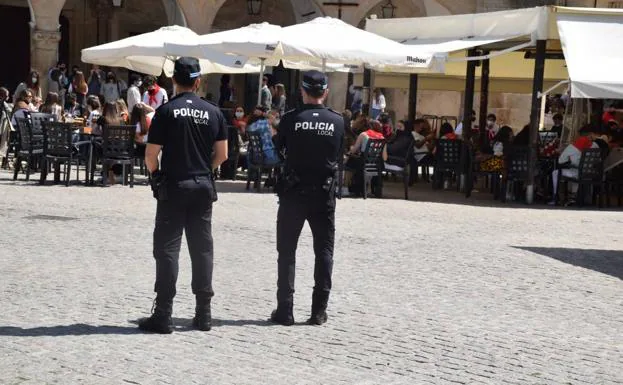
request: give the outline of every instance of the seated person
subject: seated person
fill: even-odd
[[[382,133],[385,138],[389,140],[392,136],[393,134],[393,130],[391,124],[391,119],[388,113],[381,113],[378,119],[382,126]]]
[[[277,164],[280,160],[272,139],[273,135],[273,128],[266,114],[268,114],[264,106],[257,106],[254,111],[253,115],[249,120],[247,128],[247,133],[259,133],[261,138],[261,142],[265,165],[271,165]]]
[[[392,141],[386,145],[388,157],[386,164],[387,165],[397,166],[401,168],[407,167],[405,161],[409,147],[415,140],[415,138],[412,134],[412,127],[406,128],[406,124],[404,120],[399,120],[396,125],[396,131]]]
[[[590,127],[586,126],[579,131],[581,136],[574,141],[574,143],[570,144],[563,150],[558,159],[558,162],[560,169],[552,171],[553,191],[553,200],[548,204],[556,204],[558,181],[559,174],[568,178],[577,178],[579,174],[579,166],[582,154],[582,151],[592,148],[599,148],[599,146],[591,140],[592,135]],[[572,193],[576,193],[578,186],[574,182],[571,186]]]
[[[349,184],[353,193],[361,193],[363,186],[359,182],[362,177],[361,173],[361,169],[364,162],[362,155],[365,152],[367,145],[369,139],[384,139],[382,132],[382,125],[377,121],[372,121],[368,120],[368,129],[361,133],[357,138],[355,142],[350,148],[345,161],[345,166],[346,170],[344,174],[344,191]],[[383,161],[387,161],[388,157],[387,152],[387,146],[383,146],[383,151],[381,156]]]
[[[151,106],[138,102],[133,108],[131,115],[130,124],[136,127],[135,141],[136,143],[136,150],[135,155],[142,158],[145,154],[145,150],[147,142],[150,125],[155,112]]]
[[[479,170],[485,172],[497,172],[502,173],[505,169],[505,161],[504,157],[510,149],[510,144],[512,140],[513,134],[512,128],[508,126],[502,126],[492,140],[492,154],[481,154],[476,157],[476,159],[479,163]]]
[[[446,122],[441,125],[440,129],[439,134],[440,139],[454,140],[458,139],[457,135],[455,133],[453,128],[451,124],[447,122]]]
[[[558,138],[560,138],[564,129],[563,122],[563,115],[559,113],[556,114],[552,117],[554,124],[550,129],[549,132],[554,132],[558,134]]]

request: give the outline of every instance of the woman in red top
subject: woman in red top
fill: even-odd
[[[244,110],[242,106],[237,106],[235,110],[234,117],[231,124],[237,128],[240,135],[244,136],[246,132],[247,123],[248,121],[246,116],[245,115]]]

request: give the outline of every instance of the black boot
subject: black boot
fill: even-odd
[[[314,292],[312,299],[312,305],[311,316],[307,322],[310,325],[321,325],[327,322],[328,317],[326,312],[328,301],[329,296],[329,292]]]
[[[152,315],[148,318],[142,319],[138,325],[139,329],[143,331],[161,334],[170,334],[173,332],[173,328],[171,315],[172,311],[172,302],[164,303],[160,304],[160,300],[156,299],[152,308]]]
[[[193,319],[193,326],[197,329],[203,331],[210,331],[212,326],[211,311],[211,299],[212,298],[200,295],[196,295],[196,303],[195,316]]]
[[[284,326],[290,326],[294,324],[293,307],[292,303],[279,303],[277,309],[272,312],[270,320],[275,323],[280,324]]]

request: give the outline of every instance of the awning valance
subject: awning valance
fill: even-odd
[[[623,12],[614,12],[609,14],[584,14],[560,13],[556,15],[561,42],[571,81],[571,96],[575,98],[588,98],[623,99],[623,53],[619,47],[623,39]]]
[[[548,38],[548,6],[487,13],[414,18],[380,19],[372,19],[366,20],[366,30],[396,41],[410,45],[416,45],[419,49],[441,53],[447,53],[495,43],[507,40],[517,40],[521,38],[528,41]],[[519,42],[510,45],[519,46]]]

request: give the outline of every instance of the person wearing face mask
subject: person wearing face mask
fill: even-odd
[[[493,139],[497,134],[499,130],[499,126],[496,124],[497,118],[495,114],[488,114],[486,123],[489,140],[492,141]]]
[[[102,82],[105,76],[102,70],[99,69],[100,66],[94,65],[90,73],[88,81],[88,95],[96,95],[96,96],[101,94],[101,90]]]
[[[16,89],[14,93],[14,103],[16,103],[18,97],[24,90],[29,89],[33,92],[33,99],[39,97],[37,98],[42,98],[40,83],[40,77],[38,72],[34,70],[30,72],[28,77],[26,81],[19,84]]]
[[[101,87],[100,93],[104,98],[105,103],[113,103],[117,101],[120,97],[119,85],[113,72],[108,72],[106,76],[106,81]]]
[[[130,115],[132,115],[134,106],[141,102],[141,94],[140,89],[142,82],[140,76],[136,74],[132,74],[130,77],[130,81],[131,85],[128,90],[127,95],[127,104]]]
[[[164,104],[168,102],[168,97],[167,93],[165,89],[160,87],[156,81],[156,78],[152,76],[148,76],[144,78],[144,83],[147,89],[147,91],[143,94],[143,98],[142,100],[143,104],[149,105],[151,107],[155,110]]]
[[[240,135],[244,137],[246,133],[247,119],[245,116],[243,107],[241,106],[237,106],[235,111],[234,118],[232,121],[232,125],[236,127],[237,128]]]

